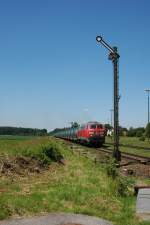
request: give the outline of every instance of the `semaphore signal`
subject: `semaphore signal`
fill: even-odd
[[[101,36],[97,36],[96,39],[97,42],[102,44],[104,47],[108,49],[109,53],[109,58],[112,62],[113,63],[114,77],[114,150],[113,155],[116,159],[117,161],[121,161],[121,153],[119,149],[119,98],[120,100],[119,91],[119,73],[118,68],[119,58],[120,56],[117,51],[117,47],[113,47],[113,48],[108,44],[105,42]]]

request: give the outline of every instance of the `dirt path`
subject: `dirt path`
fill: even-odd
[[[0,221],[0,225],[114,225],[110,222],[94,217],[84,215],[70,214],[49,214],[45,216],[35,217],[24,219],[20,219],[10,220]]]

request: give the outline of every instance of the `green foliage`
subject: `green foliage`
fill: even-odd
[[[60,155],[64,155],[68,163],[64,166],[59,166],[55,163],[51,163],[48,170],[31,176],[28,174],[25,176],[14,176],[13,178],[8,176],[3,176],[0,182],[0,188],[2,192],[0,195],[0,219],[7,218],[13,216],[21,216],[26,217],[41,213],[65,212],[72,213],[81,213],[100,217],[112,221],[113,224],[120,225],[145,225],[145,223],[139,224],[138,220],[135,216],[135,197],[131,196],[123,197],[131,193],[130,188],[132,181],[130,180],[126,181],[122,180],[117,170],[115,162],[112,158],[108,159],[107,163],[112,160],[111,165],[107,172],[101,163],[93,163],[93,159],[87,158],[83,155],[79,155],[79,151],[71,151],[69,145],[64,141],[52,138],[45,137],[35,138],[34,136],[33,140],[9,140],[8,142],[0,139],[0,152],[4,152],[10,156],[14,153],[17,154],[24,155],[25,152],[33,157],[37,157],[51,161],[59,160]],[[93,151],[90,147],[89,151]],[[83,147],[83,153],[85,150]]]
[[[139,225],[150,225],[150,222],[148,221],[142,221],[144,222],[140,222]]]
[[[124,197],[130,195],[130,193],[129,189],[133,186],[134,182],[133,179],[123,176],[120,174],[119,173],[116,165],[116,161],[115,159],[111,157],[112,158],[108,158],[108,159],[105,166],[106,171],[107,175],[111,177],[115,183],[116,184],[115,189],[117,197],[118,196]]]
[[[144,135],[145,129],[144,127],[140,127],[136,128],[130,127],[127,135],[130,137],[142,137],[140,136]]]
[[[110,124],[106,124],[104,125],[107,130],[110,130],[114,128],[110,125]]]
[[[125,136],[123,135],[127,134],[127,130],[128,132],[127,128],[119,126],[119,135],[121,136]]]
[[[110,156],[106,162],[105,168],[106,170],[107,175],[112,177],[113,178],[117,177],[118,175],[118,171],[116,165],[116,160],[113,158],[111,157]]]
[[[143,135],[143,131],[141,130],[137,130],[136,133],[136,137],[142,137]]]
[[[146,132],[145,133],[147,138],[150,138],[150,123],[148,123],[146,127]]]
[[[142,141],[138,139],[140,138],[134,137],[120,137],[120,145],[124,145],[125,146],[120,146],[120,150],[123,152],[131,153],[143,156],[150,157],[150,151],[146,150],[146,148],[150,148],[150,142],[145,136],[145,133],[142,138],[142,140],[144,140],[145,137],[145,140],[146,141]],[[110,142],[110,144],[109,149],[113,151],[113,147],[112,142],[113,144],[113,139],[109,138],[111,137],[106,137],[106,145],[109,145]],[[138,149],[135,147],[138,146]]]
[[[74,128],[79,128],[81,126],[76,122],[71,122],[71,127]]]
[[[8,127],[0,127],[0,135],[23,135],[32,136],[30,135],[37,136],[42,136],[47,135],[47,130],[45,129],[38,129],[28,128]]]
[[[59,145],[55,142],[52,142],[44,146],[42,146],[42,151],[46,157],[47,157],[54,161],[60,161],[63,157],[61,153],[61,146]]]
[[[63,157],[61,153],[61,146],[55,142],[51,140],[51,141],[46,144],[39,146],[38,149],[29,148],[25,149],[24,150],[22,153],[24,156],[27,156],[41,160],[42,163],[46,165],[46,164],[50,164],[52,162],[50,161],[55,161],[59,162]]]
[[[145,141],[145,137],[143,136],[142,135],[139,139],[139,141]]]
[[[6,207],[4,202],[1,202],[0,209],[0,220],[2,220],[9,217],[11,214],[11,213],[8,208],[7,205]]]
[[[130,188],[132,188],[134,186],[135,182],[134,180],[125,176],[120,176],[122,175],[118,176],[116,182],[117,180],[117,188],[116,186],[117,193],[119,196],[124,197],[128,196],[132,193],[130,193]]]
[[[131,137],[135,137],[136,135],[136,130],[134,128],[130,127],[128,132],[128,136]]]

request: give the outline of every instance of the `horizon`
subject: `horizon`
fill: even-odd
[[[67,128],[71,127],[71,123],[70,126],[65,127],[67,126],[61,127],[57,127],[51,130],[49,130],[45,128],[43,127],[44,128],[32,127],[21,127],[17,126],[19,127],[11,126],[0,126],[0,128],[15,128],[19,129],[20,128],[27,129],[31,129],[35,130],[33,129],[37,130],[35,129],[40,130],[45,130],[46,129],[48,134],[50,132],[51,132],[56,129],[60,129]],[[129,127],[126,127],[119,125],[119,127],[126,128],[129,130],[129,129],[134,128],[132,129],[142,128],[146,128],[146,126],[144,127],[141,126],[137,127],[131,127],[133,126]],[[96,122],[101,123],[98,121],[90,121],[86,123],[92,123]],[[108,123],[103,124],[102,122],[103,125],[108,125]],[[79,126],[83,125],[83,123],[78,125],[81,125]],[[110,124],[109,124],[110,126],[112,125]],[[75,120],[74,122],[76,122]]]

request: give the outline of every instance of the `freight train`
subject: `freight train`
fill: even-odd
[[[57,131],[53,133],[53,136],[60,138],[77,142],[83,144],[87,144],[91,146],[101,146],[103,145],[105,141],[106,131],[105,127],[101,123],[95,122],[89,122],[85,124],[77,127],[72,126],[72,127],[62,129]]]

